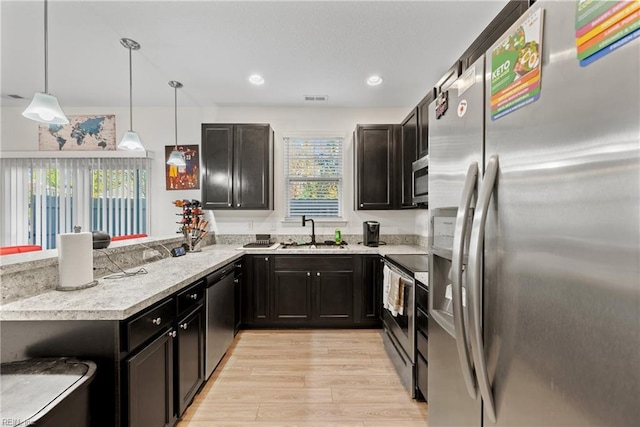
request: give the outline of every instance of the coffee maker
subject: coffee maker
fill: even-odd
[[[363,224],[363,245],[373,247],[378,247],[379,241],[379,228],[380,224],[376,221],[364,221]]]

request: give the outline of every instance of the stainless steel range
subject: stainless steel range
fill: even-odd
[[[415,272],[428,272],[428,255],[391,254],[385,256],[383,299],[385,303],[389,300],[389,289],[395,286],[401,288],[400,297],[402,301],[399,305],[402,309],[385,304],[382,315],[383,325],[383,339],[386,350],[404,386],[411,393],[411,397],[415,397],[415,303],[415,283],[414,276]]]

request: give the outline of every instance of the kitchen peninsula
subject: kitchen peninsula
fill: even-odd
[[[427,253],[423,247],[408,245],[391,245],[374,248],[353,245],[343,249],[277,249],[253,251],[238,250],[236,245],[216,244],[204,247],[202,251],[175,258],[171,257],[145,264],[146,274],[111,280],[101,278],[98,285],[92,288],[71,292],[48,291],[1,305],[0,318],[2,322],[2,361],[6,362],[36,357],[69,356],[96,362],[98,368],[93,388],[91,413],[95,424],[107,426],[125,426],[133,424],[130,398],[134,393],[138,396],[154,392],[153,386],[173,389],[173,373],[180,374],[177,361],[170,360],[173,355],[183,354],[173,350],[173,339],[180,345],[180,334],[186,332],[185,323],[178,319],[187,315],[180,307],[185,298],[201,299],[207,277],[229,266],[236,266],[247,258],[278,259],[335,257],[352,260],[353,277],[345,282],[353,285],[352,327],[359,327],[358,322],[363,314],[357,293],[364,290],[362,270],[364,259],[376,260],[388,253]],[[158,350],[157,354],[167,355],[165,375],[157,374],[157,383],[146,385],[146,389],[134,389],[132,375],[138,367],[134,363],[147,349]],[[247,304],[255,292],[250,283],[252,274],[247,273],[242,288],[245,294],[241,302]],[[171,418],[180,415],[169,402],[163,415],[161,407],[157,409],[160,416]],[[251,319],[242,319],[250,327],[273,327],[272,323],[259,326]],[[372,291],[369,296],[377,297],[380,292]],[[289,327],[287,323],[280,322],[281,327]],[[367,280],[379,280],[367,275]],[[276,293],[270,295],[273,304]],[[339,326],[346,326],[343,318]]]

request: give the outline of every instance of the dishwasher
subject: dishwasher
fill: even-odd
[[[232,263],[207,276],[206,281],[206,332],[205,377],[207,380],[223,357],[234,338],[234,328],[235,324],[234,307],[234,264]]]

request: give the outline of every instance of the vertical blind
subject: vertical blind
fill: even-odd
[[[0,212],[2,223],[0,245],[5,246],[28,244],[40,245],[45,249],[56,248],[56,234],[73,232],[74,226],[79,225],[83,231],[102,230],[113,236],[145,233],[148,225],[148,191],[150,167],[150,159],[144,158],[1,158],[0,162],[2,169],[0,173],[0,186],[2,205]]]
[[[283,138],[285,149],[284,172],[285,180],[286,213],[287,217],[294,217],[304,215],[319,217],[340,217],[342,213],[343,141],[344,137],[292,137],[287,136]]]

